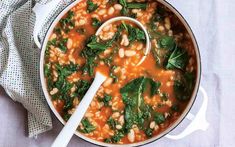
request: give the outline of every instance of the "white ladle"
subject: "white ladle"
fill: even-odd
[[[73,135],[81,121],[95,95],[97,91],[101,85],[106,79],[107,77],[97,71],[95,77],[95,78],[92,84],[86,93],[82,100],[76,108],[75,112],[72,115],[67,122],[64,127],[55,140],[51,146],[52,147],[66,147]],[[97,35],[102,31],[103,27],[107,25],[116,21],[126,20],[127,21],[133,22],[136,24],[144,31],[146,39],[146,48],[143,56],[136,66],[140,65],[145,59],[147,55],[150,51],[150,42],[149,37],[147,31],[143,25],[138,21],[132,18],[128,17],[117,17],[110,19],[101,25],[97,31],[96,34]]]
[[[55,140],[51,146],[52,147],[66,147],[73,135],[81,121],[89,106],[91,102],[97,91],[101,85],[106,79],[107,77],[97,71],[95,75],[94,81],[86,93],[82,100],[76,108],[75,112],[72,115],[67,122],[64,127]]]

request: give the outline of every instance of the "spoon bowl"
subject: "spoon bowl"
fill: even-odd
[[[121,16],[119,17],[115,17],[108,20],[101,25],[96,32],[96,34],[94,35],[98,36],[105,26],[106,26],[114,22],[119,21],[129,21],[137,25],[140,29],[144,31],[145,36],[146,40],[146,46],[143,57],[140,60],[136,65],[137,66],[143,63],[143,62],[149,53],[151,48],[150,40],[149,37],[148,33],[146,29],[143,25],[142,23],[141,23],[137,20],[130,17]]]

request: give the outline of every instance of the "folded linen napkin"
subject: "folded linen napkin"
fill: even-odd
[[[0,3],[0,85],[4,88],[6,92],[13,100],[18,102],[22,104],[28,111],[28,131],[29,137],[35,136],[52,128],[52,123],[51,119],[50,112],[46,103],[41,87],[39,73],[39,68],[40,50],[34,45],[33,36],[33,32],[35,21],[35,15],[32,9],[36,3],[44,4],[49,0],[2,0]],[[44,26],[39,35],[41,39],[43,38],[52,18],[56,16],[59,11],[66,5],[62,0],[55,9],[51,11],[50,15],[44,20]]]

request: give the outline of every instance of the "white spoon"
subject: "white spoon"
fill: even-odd
[[[82,100],[76,108],[75,112],[72,115],[65,125],[64,127],[55,140],[51,146],[52,147],[66,147],[73,135],[81,121],[95,95],[97,91],[101,85],[106,79],[107,77],[97,71],[95,75],[94,81],[86,93]]]

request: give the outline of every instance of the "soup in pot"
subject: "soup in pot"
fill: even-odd
[[[145,1],[141,0],[136,1],[130,0],[82,0],[62,17],[54,29],[48,41],[45,53],[44,70],[45,80],[47,84],[47,88],[54,106],[66,122],[68,120],[92,83],[95,72],[99,71],[108,76],[107,80],[101,86],[92,101],[83,119],[78,127],[78,131],[89,138],[102,142],[117,144],[128,144],[143,141],[157,135],[173,124],[179,117],[186,107],[190,99],[195,86],[197,67],[196,57],[192,40],[184,26],[177,17],[170,10],[154,0]],[[134,18],[143,24],[147,30],[151,41],[151,50],[144,62],[137,66],[137,64],[144,55],[146,47],[146,37],[142,29],[133,23],[126,21],[119,21],[106,25],[97,36],[95,34],[100,25],[109,19],[118,16],[125,16]]]

